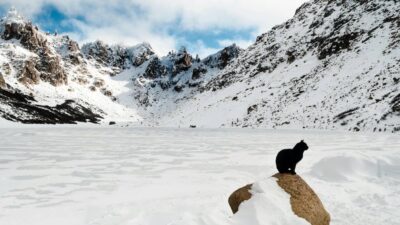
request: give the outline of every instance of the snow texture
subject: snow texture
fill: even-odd
[[[302,219],[287,214],[289,196],[281,190],[270,176],[276,173],[275,156],[279,150],[291,147],[303,138],[310,147],[296,170],[320,197],[332,219],[331,225],[354,225],[377,224],[398,225],[400,212],[400,140],[397,135],[390,134],[306,131],[278,131],[258,129],[188,129],[72,127],[33,126],[29,127],[0,129],[0,183],[0,224],[15,225],[27,224],[36,225],[109,225],[113,224],[126,225],[138,224],[145,225],[237,225],[304,224]],[[233,216],[227,201],[230,194],[239,187],[256,181],[254,198],[242,204],[239,213]]]

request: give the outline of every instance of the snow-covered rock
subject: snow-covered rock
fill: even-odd
[[[93,112],[92,106],[84,102],[68,100],[54,106],[46,105],[41,105],[31,96],[22,93],[17,90],[4,89],[0,89],[0,101],[3,103],[0,112],[3,118],[15,122],[19,122],[33,124],[75,124],[78,122],[87,123],[85,122],[98,123],[102,119],[101,115]]]
[[[222,69],[226,67],[233,59],[237,58],[242,50],[242,49],[237,46],[235,45],[237,44],[232,44],[234,45],[229,46],[218,52],[217,53],[207,57],[203,60],[204,64],[211,67],[212,68],[217,68]]]
[[[307,220],[310,224],[315,225],[330,225],[330,214],[327,212],[320,199],[310,186],[298,175],[284,174],[279,173],[272,176],[276,178],[278,185],[290,195],[290,201],[291,207],[294,213],[298,216]]]
[[[272,177],[262,181],[253,184],[247,185],[235,191],[229,198],[229,204],[234,214],[237,214],[235,220],[242,221],[250,220],[257,218],[261,224],[280,224],[284,225],[295,224],[307,224],[304,220],[313,225],[329,225],[330,221],[330,215],[325,209],[319,198],[306,182],[299,175],[283,174],[277,174]],[[289,194],[289,198],[278,189]],[[304,218],[303,222],[298,218]]]
[[[36,84],[41,80],[48,82],[56,86],[68,83],[67,79],[62,63],[61,59],[54,49],[50,44],[47,37],[39,31],[37,26],[34,26],[31,22],[23,20],[23,18],[13,9],[9,11],[7,16],[0,21],[1,32],[0,37],[6,41],[18,41],[21,47],[37,56],[26,59],[22,68],[22,72],[18,75],[21,83],[28,84]]]
[[[142,43],[132,47],[128,48],[127,49],[128,56],[133,66],[138,67],[142,65],[145,62],[153,55],[156,54],[150,45],[151,44],[146,43]]]

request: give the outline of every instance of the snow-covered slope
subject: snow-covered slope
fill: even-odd
[[[400,131],[400,113],[399,109],[400,99],[400,32],[399,1],[354,1],[333,1],[317,0],[305,4],[297,10],[296,15],[285,23],[275,27],[270,31],[258,37],[256,43],[241,53],[237,59],[216,75],[204,87],[204,91],[179,105],[176,111],[161,119],[161,124],[172,125],[177,123],[186,126],[193,124],[201,126],[233,126],[307,128],[383,131]]]
[[[94,61],[86,59],[79,48],[78,44],[67,37],[43,33],[35,26],[20,16],[15,10],[11,10],[6,17],[0,21],[0,77],[4,81],[0,95],[0,115],[8,119],[29,123],[64,123],[85,122],[86,118],[67,120],[61,119],[72,114],[76,113],[83,117],[90,117],[90,122],[96,122],[92,115],[97,118],[103,117],[134,121],[140,119],[134,110],[118,103],[116,96],[130,90],[129,85],[129,79],[117,79],[111,76],[114,68],[101,66]],[[75,105],[57,120],[52,114],[47,115],[47,111],[59,111],[58,106],[69,102]],[[33,110],[31,106],[40,108],[40,112]],[[26,107],[21,107],[20,102],[25,102]],[[76,109],[81,107],[86,108],[81,112]],[[24,96],[19,98],[14,96]]]
[[[145,43],[130,47],[114,45],[110,46],[100,41],[83,45],[81,49],[78,44],[67,36],[61,36],[42,32],[33,24],[18,14],[15,9],[11,9],[8,13],[0,22],[0,115],[6,119],[28,123],[53,123],[96,122],[100,119],[118,121],[126,121],[137,123],[144,120],[148,123],[149,113],[144,111],[146,106],[154,104],[157,99],[151,99],[146,94],[149,89],[155,88],[159,90],[153,94],[163,95],[164,90],[171,90],[175,93],[181,92],[186,86],[197,87],[201,81],[204,74],[223,69],[233,57],[237,56],[240,49],[234,45],[227,48],[201,62],[198,57],[194,58],[183,48],[177,52],[172,52],[163,58],[156,55],[149,44]],[[76,111],[72,108],[55,120],[55,114],[62,105],[69,103],[76,105]],[[66,118],[72,114],[78,114],[76,118]]]
[[[301,6],[296,12],[293,18],[258,37],[255,43],[247,49],[243,50],[234,45],[202,60],[193,56],[184,48],[162,57],[156,55],[150,45],[146,43],[131,47],[108,45],[100,41],[86,44],[80,49],[77,43],[65,36],[45,34],[13,11],[1,21],[0,56],[0,86],[4,79],[3,89],[13,92],[18,91],[35,99],[35,104],[51,106],[59,105],[71,100],[107,121],[115,120],[153,126],[171,126],[228,127],[307,128],[400,132],[400,16],[400,2],[377,0],[367,1],[353,0],[339,1],[313,0]],[[33,116],[29,111],[22,111],[4,104],[5,100],[1,100],[0,114],[18,112],[14,118]]]

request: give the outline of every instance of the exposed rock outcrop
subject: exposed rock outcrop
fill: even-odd
[[[139,44],[135,46],[127,48],[123,46],[117,45],[113,45],[111,46],[101,41],[94,41],[96,42],[86,44],[82,46],[82,52],[87,58],[96,60],[100,64],[104,66],[111,67],[115,67],[122,70],[123,69],[130,68],[131,66],[138,67],[151,58],[155,54],[153,50],[149,44],[145,43]]]
[[[176,75],[184,71],[187,71],[192,65],[192,56],[187,52],[186,48],[181,48],[183,49],[180,49],[174,58],[174,65],[172,73],[174,75]]]
[[[101,41],[97,41],[83,45],[82,50],[83,53],[87,58],[96,60],[101,66],[109,67],[120,70],[125,69],[127,60],[129,59],[127,50],[119,45],[111,46]]]
[[[396,114],[400,115],[400,94],[396,96],[396,98],[395,96],[391,102],[392,107],[392,111],[398,113]]]
[[[305,219],[312,225],[329,225],[330,221],[330,215],[325,209],[322,203],[318,197],[315,193],[310,187],[301,177],[297,175],[285,174],[277,174],[272,177],[277,178],[277,183],[284,191],[290,195],[290,201],[291,207],[294,213],[298,216]],[[237,213],[239,209],[240,204],[245,201],[251,199],[252,195],[251,191],[253,186],[254,185],[250,184],[237,190],[230,196],[228,201],[233,213]]]
[[[95,87],[99,88],[104,86],[105,84],[105,83],[104,79],[102,79],[98,78],[97,80],[96,78],[93,84]]]
[[[40,72],[36,69],[36,65],[37,63],[36,59],[32,58],[33,59],[28,59],[25,63],[21,72],[19,76],[18,75],[18,80],[22,83],[26,85],[30,84],[30,85],[34,84],[38,84],[40,80]]]
[[[149,63],[143,75],[146,78],[156,79],[161,77],[167,73],[165,66],[162,65],[161,62],[158,57],[154,57]]]
[[[79,47],[78,43],[74,41],[70,40],[68,46],[68,50],[71,52],[78,52],[80,50]]]
[[[82,63],[83,61],[83,55],[81,54],[79,46],[77,42],[70,40],[69,39],[68,44],[69,59],[73,65],[78,65]]]
[[[206,58],[203,61],[204,64],[213,68],[217,67],[215,68],[223,69],[227,66],[230,61],[238,57],[242,49],[241,49],[235,44],[232,45],[227,47],[218,52],[217,53]]]
[[[2,74],[0,72],[0,88],[5,88],[6,87],[6,83]]]
[[[250,193],[252,186],[252,184],[250,184],[240,188],[231,194],[228,200],[229,206],[230,204],[231,209],[234,214],[238,212],[240,204],[245,201],[249,200],[252,196],[252,194]]]
[[[275,174],[273,177],[277,178],[277,181],[280,187],[290,194],[290,201],[293,211],[296,215],[305,219],[312,225],[329,225],[330,221],[330,215],[325,209],[322,203],[319,198],[316,194],[311,188],[299,175],[283,174]]]
[[[40,76],[42,80],[50,83],[55,86],[63,85],[68,83],[67,75],[64,69],[61,65],[61,60],[59,56],[55,54],[50,53],[50,50],[46,49],[44,49],[41,55],[41,59],[39,64],[35,67],[41,72]]]
[[[67,75],[62,66],[61,57],[57,55],[54,49],[49,44],[45,35],[39,31],[37,26],[34,26],[31,22],[23,20],[15,10],[11,10],[6,18],[2,20],[0,25],[3,26],[0,30],[2,31],[1,37],[6,41],[12,39],[19,40],[20,44],[26,49],[38,55],[39,59],[29,59],[24,63],[24,67],[19,77],[19,81],[25,84],[37,84],[40,79],[50,83],[55,86],[67,84]],[[76,48],[76,46],[71,46],[71,48]]]
[[[37,50],[37,49],[45,47],[47,43],[47,41],[38,31],[38,27],[34,26],[30,22],[26,23],[19,23],[14,22],[10,23],[6,23],[2,37],[5,40],[9,40],[13,39],[20,40],[21,45],[30,50]]]
[[[83,45],[82,50],[86,57],[94,59],[99,63],[104,65],[108,65],[110,62],[110,55],[111,49],[108,45],[101,41],[97,41],[95,42]]]
[[[78,122],[85,122],[98,123],[102,119],[101,110],[94,111],[94,108],[88,104],[83,102],[76,102],[72,100],[67,100],[63,103],[55,106],[47,106],[39,105],[33,97],[22,93],[16,90],[8,90],[0,89],[0,102],[7,105],[7,107],[0,107],[0,116],[11,121],[29,124],[75,124]]]
[[[203,67],[199,66],[201,67],[194,68],[192,72],[192,79],[195,80],[199,79],[201,76],[202,75],[206,73],[207,73],[207,69]]]
[[[152,48],[148,43],[144,43],[137,45],[127,49],[128,55],[130,60],[133,65],[133,66],[138,67],[142,65],[145,62],[150,59],[151,56],[155,55],[155,53]]]

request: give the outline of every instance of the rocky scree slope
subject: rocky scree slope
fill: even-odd
[[[0,56],[1,65],[0,86],[6,89],[32,96],[37,104],[55,107],[66,101],[73,101],[84,106],[107,120],[117,119],[154,126],[167,126],[232,127],[305,128],[400,132],[400,93],[399,89],[400,75],[400,18],[397,13],[400,9],[400,2],[396,0],[315,0],[303,4],[296,12],[293,18],[257,38],[256,42],[247,49],[243,50],[234,45],[204,59],[194,57],[184,48],[162,57],[156,55],[149,44],[141,44],[133,47],[111,46],[99,41],[80,46],[68,37],[45,34],[13,12],[1,21]],[[19,113],[30,117],[29,109]],[[5,107],[1,106],[0,114],[5,115]]]

